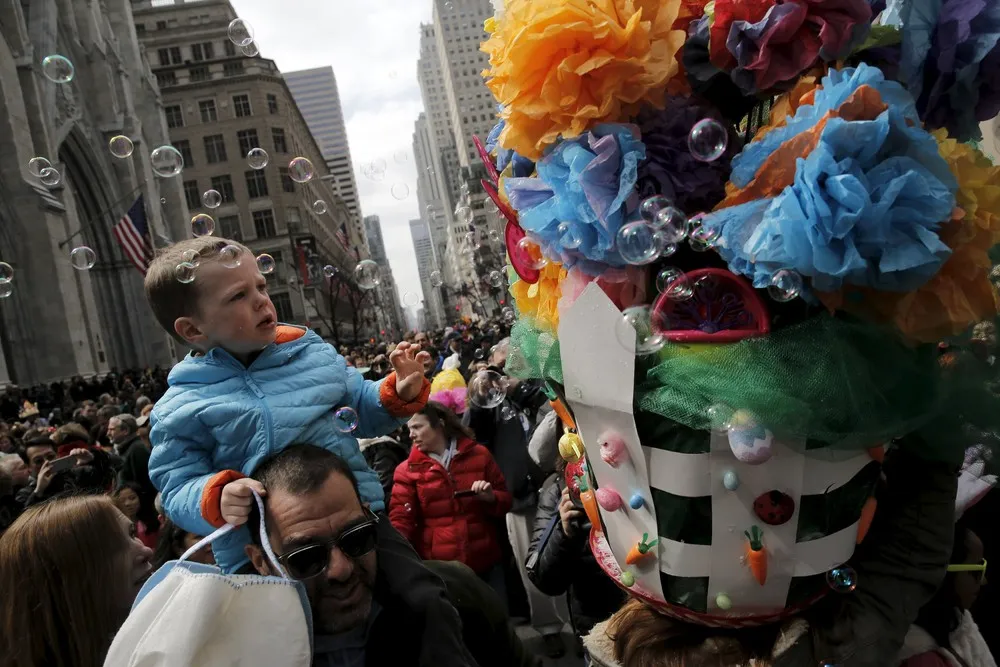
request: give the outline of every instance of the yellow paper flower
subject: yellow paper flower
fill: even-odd
[[[510,287],[510,291],[514,298],[521,317],[532,320],[537,329],[554,333],[557,329],[559,320],[558,303],[562,293],[561,284],[568,272],[559,263],[549,263],[540,270],[540,276],[538,282],[531,284],[519,280]]]
[[[906,294],[866,291],[861,299],[852,299],[850,295],[819,295],[827,307],[844,309],[891,322],[908,338],[923,342],[932,342],[960,333],[973,323],[994,317],[997,312],[996,295],[988,278],[992,265],[987,251],[1000,241],[1000,169],[975,148],[947,137],[946,131],[942,129],[933,133],[939,144],[939,153],[948,163],[959,184],[956,200],[958,206],[952,220],[942,226],[939,237],[953,250],[952,254],[933,278],[915,291]]]
[[[560,137],[575,138],[599,122],[627,121],[644,101],[662,107],[664,91],[679,70],[677,54],[685,39],[684,31],[672,29],[680,8],[679,0],[507,0],[503,17],[496,20],[494,32],[481,48],[490,55],[491,68],[485,72],[487,85],[503,108],[501,115],[507,124],[499,139],[501,145],[535,161],[540,158],[545,148]]]

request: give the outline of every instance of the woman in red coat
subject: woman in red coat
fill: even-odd
[[[489,451],[474,441],[472,433],[451,410],[431,400],[422,411],[411,418],[408,424],[413,445],[407,460],[396,467],[390,507],[390,519],[394,527],[407,538],[424,559],[459,561],[472,568],[506,600],[502,571],[498,526],[513,502],[503,476]]]

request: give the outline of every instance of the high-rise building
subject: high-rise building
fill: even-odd
[[[214,216],[217,236],[242,240],[256,253],[267,253],[276,260],[276,269],[267,276],[271,297],[281,321],[307,323],[324,335],[338,341],[375,335],[374,326],[359,330],[351,299],[343,300],[323,274],[325,264],[337,268],[339,276],[352,276],[355,264],[366,255],[362,227],[330,183],[327,163],[277,66],[254,48],[237,46],[228,38],[227,27],[237,15],[228,0],[168,3],[163,0],[142,0],[131,5],[141,41],[146,50],[161,91],[170,141],[183,155],[185,166],[180,179],[188,209]],[[307,183],[295,183],[289,170],[289,162],[298,155],[310,159],[316,175]],[[249,151],[263,148],[269,156],[265,168],[253,168],[247,161]],[[210,188],[220,192],[223,203],[216,209],[205,209],[201,195]]]
[[[142,22],[134,22],[129,2],[89,3],[84,11],[75,3],[12,3],[3,8],[0,35],[0,109],[0,259],[13,267],[13,280],[4,286],[0,303],[0,387],[13,383],[24,386],[70,378],[173,363],[177,352],[145,303],[140,272],[126,259],[111,229],[141,195],[153,245],[159,246],[186,233],[187,212],[178,178],[156,178],[151,169],[150,151],[170,141],[156,84],[135,33]],[[57,53],[74,64],[75,78],[59,83],[47,78],[39,65],[46,56]],[[32,157],[45,157],[59,174],[58,183],[43,184],[28,168]],[[131,155],[112,156],[108,140],[117,135],[127,136],[135,146]],[[87,270],[70,258],[88,255],[84,247],[93,251],[93,266]]]
[[[397,336],[401,331],[405,323],[401,313],[400,300],[391,267],[386,253],[379,215],[364,216],[363,221],[370,257],[374,261],[379,265],[381,276],[380,283],[376,291],[376,310],[380,325],[380,330],[386,330],[388,335]]]
[[[448,229],[449,211],[448,200],[441,188],[442,179],[433,172],[436,154],[429,122],[425,113],[421,113],[417,121],[414,136],[413,147],[417,169],[417,196],[422,218],[426,223],[431,237],[433,254],[428,270],[442,272],[442,261],[446,255],[448,240]],[[436,327],[446,326],[444,301],[440,290],[435,288],[431,293],[424,292],[425,318]]]
[[[343,199],[354,216],[360,217],[360,204],[343,113],[333,68],[329,66],[283,73],[285,80],[311,132],[319,145],[321,153],[328,167],[336,193]]]
[[[425,319],[428,311],[427,306],[429,297],[440,291],[431,283],[431,273],[436,270],[433,260],[434,254],[432,239],[426,222],[422,219],[410,220],[410,230],[421,286],[424,296],[423,308]],[[443,323],[436,321],[429,321],[424,324],[440,327]]]

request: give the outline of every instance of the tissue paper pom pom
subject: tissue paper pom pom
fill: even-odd
[[[886,106],[878,88],[865,84],[866,80],[884,84],[878,71],[867,67],[867,74],[847,71],[838,76],[834,72],[824,79],[824,88],[816,92],[814,105],[802,106],[787,124],[766,134],[760,143],[772,148],[762,161],[748,187],[731,194],[721,206],[728,206],[704,218],[703,225],[722,234],[717,248],[732,270],[751,277],[756,287],[766,287],[776,271],[789,268],[808,278],[815,291],[832,292],[846,284],[879,290],[908,291],[920,287],[935,275],[952,251],[938,236],[940,225],[951,217],[957,184],[947,164],[938,153],[936,140],[918,126],[911,125],[901,106]],[[844,100],[831,109],[828,103]],[[744,153],[755,150],[752,143]]]
[[[638,173],[638,189],[642,199],[658,194],[666,196],[678,207],[690,215],[713,208],[725,196],[725,184],[729,177],[731,157],[738,151],[739,141],[734,132],[730,132],[729,146],[720,158],[712,161],[697,160],[692,154],[687,141],[693,126],[704,118],[713,118],[727,124],[717,113],[686,98],[669,98],[663,111],[646,110],[637,118],[642,141],[646,148],[646,160],[640,163]]]
[[[900,79],[905,82],[916,100],[922,120],[931,128],[946,127],[950,135],[961,141],[981,138],[978,122],[992,118],[1000,109],[1000,87],[998,82],[1000,63],[1000,4],[992,0],[907,0],[902,6],[900,16],[902,36]]]
[[[499,138],[501,145],[531,160],[539,160],[546,148],[560,137],[575,138],[599,122],[626,120],[637,111],[640,102],[659,104],[671,78],[679,72],[676,56],[684,41],[685,33],[672,27],[681,5],[678,0],[511,0],[506,3],[504,15],[496,21],[496,29],[481,49],[490,55],[490,69],[484,73],[487,85],[503,108],[502,116],[507,123]]]
[[[638,164],[646,155],[644,146],[635,135],[631,125],[600,125],[579,138],[560,142],[536,166],[538,178],[505,178],[503,183],[510,205],[517,210],[520,224],[544,250],[545,254],[568,268],[577,265],[595,276],[608,266],[622,266],[626,264],[614,245],[617,232],[627,220],[627,212],[637,208],[638,198],[635,188]],[[559,232],[559,224],[565,222],[573,228],[572,248],[564,244],[564,234]]]
[[[510,286],[510,291],[514,298],[520,316],[533,319],[537,328],[544,331],[554,332],[558,329],[559,315],[557,306],[561,293],[561,283],[568,273],[559,263],[549,263],[540,270],[539,280],[535,283],[528,283],[519,280]]]
[[[505,122],[502,120],[490,131],[485,144],[486,151],[496,156],[496,167],[498,172],[503,172],[509,164],[511,168],[511,175],[517,177],[528,177],[534,172],[534,162],[518,154],[512,150],[506,149],[499,145],[498,139],[505,126]]]
[[[864,41],[870,29],[871,10],[867,0],[789,0],[779,3],[768,0],[716,0],[710,34],[710,49],[712,62],[723,69],[731,70],[732,80],[747,94],[766,91],[787,82],[791,82],[820,61],[828,62],[843,58]]]

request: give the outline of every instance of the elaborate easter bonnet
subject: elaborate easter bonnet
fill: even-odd
[[[479,149],[489,176],[482,184],[507,222],[506,239],[516,317],[506,372],[521,378],[542,378],[568,410],[560,450],[592,524],[591,545],[601,567],[627,591],[667,614],[704,625],[742,627],[777,621],[834,592],[849,593],[858,583],[849,561],[878,511],[874,492],[886,446],[908,449],[927,459],[958,463],[978,432],[996,430],[1000,409],[986,388],[991,366],[968,347],[971,328],[998,313],[989,252],[1000,239],[1000,170],[976,148],[980,124],[1000,111],[1000,2],[822,0],[506,0],[485,24],[490,65],[484,76],[499,105],[499,123]]]

